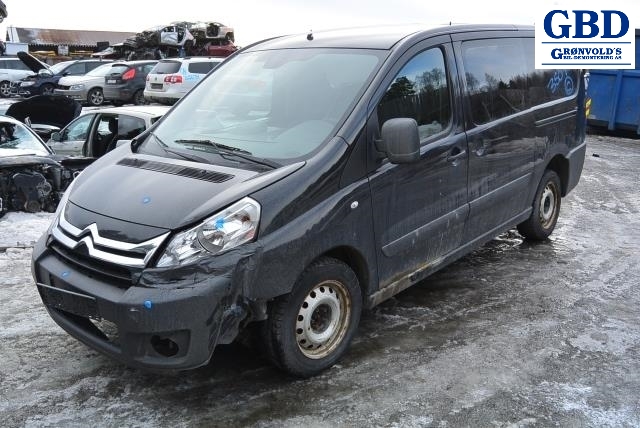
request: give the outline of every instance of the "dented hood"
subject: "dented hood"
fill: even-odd
[[[75,180],[69,201],[80,208],[108,217],[132,223],[175,230],[194,224],[236,201],[264,187],[289,175],[304,165],[303,162],[260,173],[244,169],[192,162],[132,153],[129,145],[124,145],[98,159]]]
[[[23,51],[19,51],[17,54],[18,58],[30,69],[35,73],[38,73],[40,70],[49,68],[49,66],[27,52]]]

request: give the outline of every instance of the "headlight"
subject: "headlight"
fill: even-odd
[[[244,243],[251,241],[256,238],[260,216],[260,204],[253,199],[246,197],[220,212],[208,218],[196,227],[179,233],[169,242],[165,251],[158,262],[156,267],[169,267],[192,262],[206,255],[219,254]]]
[[[85,86],[84,84],[74,84],[76,85],[71,85],[69,88],[69,90],[83,90]]]
[[[54,228],[57,227],[60,216],[64,210],[68,201],[71,190],[74,184],[74,181],[72,181],[65,191],[59,202],[57,207],[52,221],[47,231],[47,235],[51,235]]]
[[[28,86],[32,86],[36,83],[33,81],[23,81],[25,82],[21,82],[20,86],[24,87]]]

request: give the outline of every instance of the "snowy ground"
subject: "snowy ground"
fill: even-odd
[[[551,240],[537,245],[524,242],[516,232],[507,233],[442,271],[364,314],[353,346],[340,364],[311,380],[288,379],[253,352],[239,345],[218,347],[209,366],[183,373],[153,374],[129,369],[82,345],[59,328],[43,309],[30,273],[31,249],[13,248],[0,251],[0,427],[85,427],[89,426],[184,427],[190,426],[321,427],[640,427],[640,245],[640,193],[637,188],[640,168],[640,141],[590,136],[581,184],[562,202],[561,217]],[[34,240],[47,227],[51,214],[11,214],[0,220],[0,237],[21,246]]]
[[[21,248],[30,247],[38,240],[47,229],[53,218],[53,213],[46,213],[44,212],[33,214],[21,212],[8,212],[5,216],[0,218],[0,250],[12,247],[17,247]]]

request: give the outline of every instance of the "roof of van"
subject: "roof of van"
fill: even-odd
[[[447,34],[474,31],[512,31],[533,30],[534,26],[529,26],[502,24],[495,25],[487,24],[458,24],[435,26],[428,26],[416,24],[408,25],[395,25],[329,30],[277,37],[260,42],[248,47],[246,50],[256,50],[285,48],[330,47],[376,49],[389,49],[401,40],[409,36],[420,33],[427,35]]]

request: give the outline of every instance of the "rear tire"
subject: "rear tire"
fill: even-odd
[[[134,94],[132,98],[132,102],[136,105],[143,105],[147,104],[147,102],[144,96],[144,92],[143,89],[138,89]]]
[[[291,293],[279,297],[270,304],[268,318],[262,325],[263,330],[261,335],[267,355],[275,365],[292,375],[305,378],[316,375],[336,363],[346,351],[356,331],[362,309],[362,295],[356,274],[345,263],[332,258],[321,258],[309,266],[297,281]]]
[[[560,210],[561,202],[561,183],[557,174],[551,170],[547,170],[542,177],[534,198],[533,209],[530,218],[517,226],[519,233],[529,240],[541,241],[547,239],[553,231],[556,225]]]

